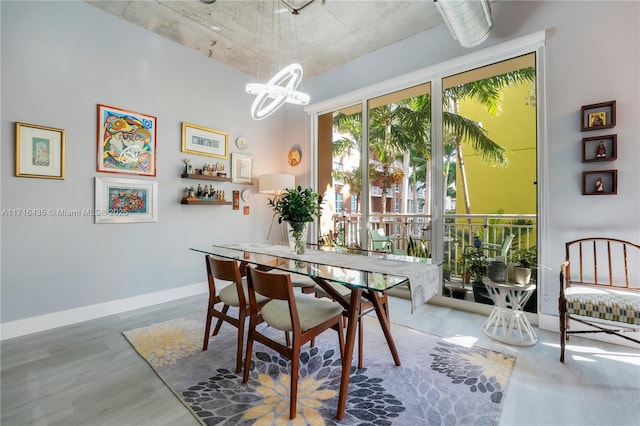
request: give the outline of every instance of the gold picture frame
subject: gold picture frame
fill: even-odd
[[[182,122],[182,139],[181,152],[206,156],[223,159],[227,159],[229,155],[228,142],[228,133],[208,128],[190,123]]]
[[[607,122],[606,113],[605,111],[599,111],[601,112],[596,112],[588,114],[588,119],[589,127],[600,127],[604,126]]]
[[[16,122],[15,133],[16,131],[15,166],[15,175],[18,177],[24,177],[54,179],[64,179],[65,171],[65,130],[26,123]]]

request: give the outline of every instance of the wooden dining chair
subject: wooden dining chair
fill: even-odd
[[[248,383],[254,340],[276,351],[291,361],[290,406],[290,419],[295,419],[297,408],[297,390],[301,347],[329,328],[337,330],[341,357],[344,349],[342,318],[342,307],[337,303],[298,292],[294,292],[290,275],[263,272],[248,266],[247,278],[250,313],[250,318],[244,370],[243,382]],[[275,329],[291,334],[291,343],[287,344],[267,336],[256,329],[261,320]],[[259,297],[271,299],[260,308],[258,303]]]
[[[241,372],[245,323],[249,313],[249,300],[247,294],[247,283],[236,261],[216,258],[207,254],[205,258],[209,288],[209,299],[205,327],[203,346],[203,352],[208,349],[212,317],[218,318],[212,336],[217,335],[223,322],[227,322],[237,328],[237,345],[236,372]],[[255,300],[258,308],[268,301],[268,298],[258,295]],[[216,280],[232,282],[217,292]],[[228,311],[231,306],[238,309],[237,317],[229,315]],[[223,303],[221,310],[216,310],[215,304]]]
[[[358,367],[359,369],[363,368],[364,363],[363,362],[364,328],[363,326],[362,317],[370,312],[373,308],[373,304],[368,300],[361,297],[360,314],[358,321]],[[349,302],[351,290],[347,287],[336,283],[329,283],[337,293],[339,293],[346,302]],[[387,291],[379,293],[380,302],[385,312],[386,317],[389,319],[389,307]],[[317,285],[315,291],[317,297],[333,298],[321,287]],[[343,314],[346,321],[346,310]]]

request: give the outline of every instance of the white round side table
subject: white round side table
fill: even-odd
[[[494,307],[483,327],[483,332],[492,339],[509,344],[525,346],[534,345],[537,341],[537,336],[532,327],[523,310],[523,306],[525,305],[532,293],[536,288],[535,284],[522,285],[513,283],[503,283],[495,282],[484,276],[482,281],[487,289],[489,296],[494,301]]]

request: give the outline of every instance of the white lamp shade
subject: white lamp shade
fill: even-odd
[[[488,38],[492,22],[490,9],[487,0],[434,0],[435,3],[450,31],[454,38],[458,40],[461,46],[466,47],[473,47],[479,45]]]
[[[288,174],[267,174],[259,176],[259,186],[258,191],[261,193],[270,194],[272,195],[279,194],[285,189],[290,189],[295,187],[295,176]]]

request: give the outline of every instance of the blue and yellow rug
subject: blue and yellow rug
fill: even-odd
[[[352,370],[345,418],[339,422],[335,419],[340,378],[341,365],[336,333],[330,330],[316,340],[316,345],[302,352],[298,396],[298,414],[294,422],[288,419],[289,362],[259,343],[255,343],[250,382],[242,384],[242,373],[235,373],[236,329],[228,324],[223,325],[219,335],[210,338],[208,351],[202,352],[204,313],[151,325],[123,333],[130,343],[202,424],[239,425],[334,425],[497,425],[503,399],[515,360],[512,356],[481,348],[460,346],[435,336],[394,324],[391,329],[403,364],[399,367],[395,366],[379,326],[374,318],[365,318],[365,368]]]

